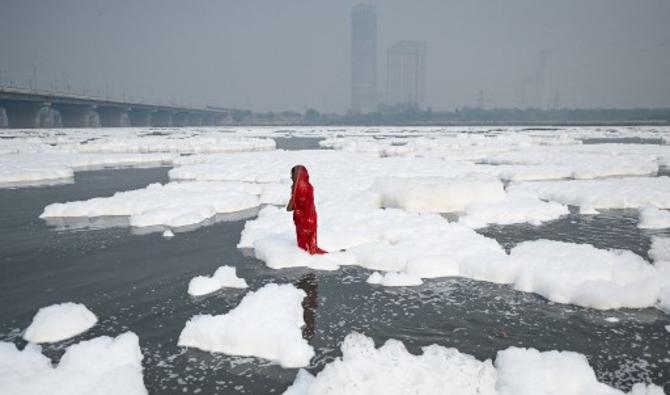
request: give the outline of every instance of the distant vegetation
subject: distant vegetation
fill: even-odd
[[[254,113],[250,111],[234,110],[232,116],[232,122],[236,124],[299,125],[456,125],[479,124],[569,125],[627,124],[670,124],[670,109],[566,109],[544,110],[531,108],[527,109],[485,109],[466,107],[452,111],[432,111],[429,107],[425,110],[404,106],[385,106],[381,105],[376,112],[368,113],[322,114],[312,108],[303,113],[288,111],[280,112]]]

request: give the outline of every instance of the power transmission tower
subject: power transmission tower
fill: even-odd
[[[541,109],[545,108],[545,92],[544,94],[546,76],[546,72],[548,61],[548,59],[551,54],[551,50],[542,50],[540,53],[539,61],[538,65],[536,69],[535,78],[535,106]]]
[[[479,109],[483,109],[484,107],[485,99],[484,92],[481,88],[477,93],[477,108]]]

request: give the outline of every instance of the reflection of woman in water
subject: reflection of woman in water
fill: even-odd
[[[293,219],[296,229],[297,242],[299,247],[311,254],[321,254],[328,253],[317,246],[317,215],[314,200],[313,188],[309,181],[309,175],[307,169],[301,165],[296,165],[291,170],[291,176],[293,181],[291,197],[287,206],[287,211],[293,211]]]
[[[305,340],[309,340],[315,335],[315,324],[316,312],[318,305],[318,284],[317,279],[314,273],[309,273],[304,276],[301,279],[297,284],[297,288],[304,290],[307,295],[303,300],[302,304],[303,308],[303,314],[305,325],[302,330],[302,335]]]

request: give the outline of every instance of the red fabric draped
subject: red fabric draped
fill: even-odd
[[[309,175],[307,169],[303,166],[299,165],[294,167],[295,179],[291,199],[293,210],[293,221],[295,225],[298,246],[311,254],[323,254],[327,252],[318,247],[317,242],[317,215],[314,200],[313,188],[309,181]]]

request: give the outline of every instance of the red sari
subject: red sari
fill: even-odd
[[[327,252],[318,247],[317,242],[317,215],[314,201],[313,188],[309,181],[309,175],[307,169],[301,165],[297,165],[293,170],[295,179],[293,185],[290,206],[293,210],[293,221],[295,225],[298,246],[311,254],[323,254]]]

